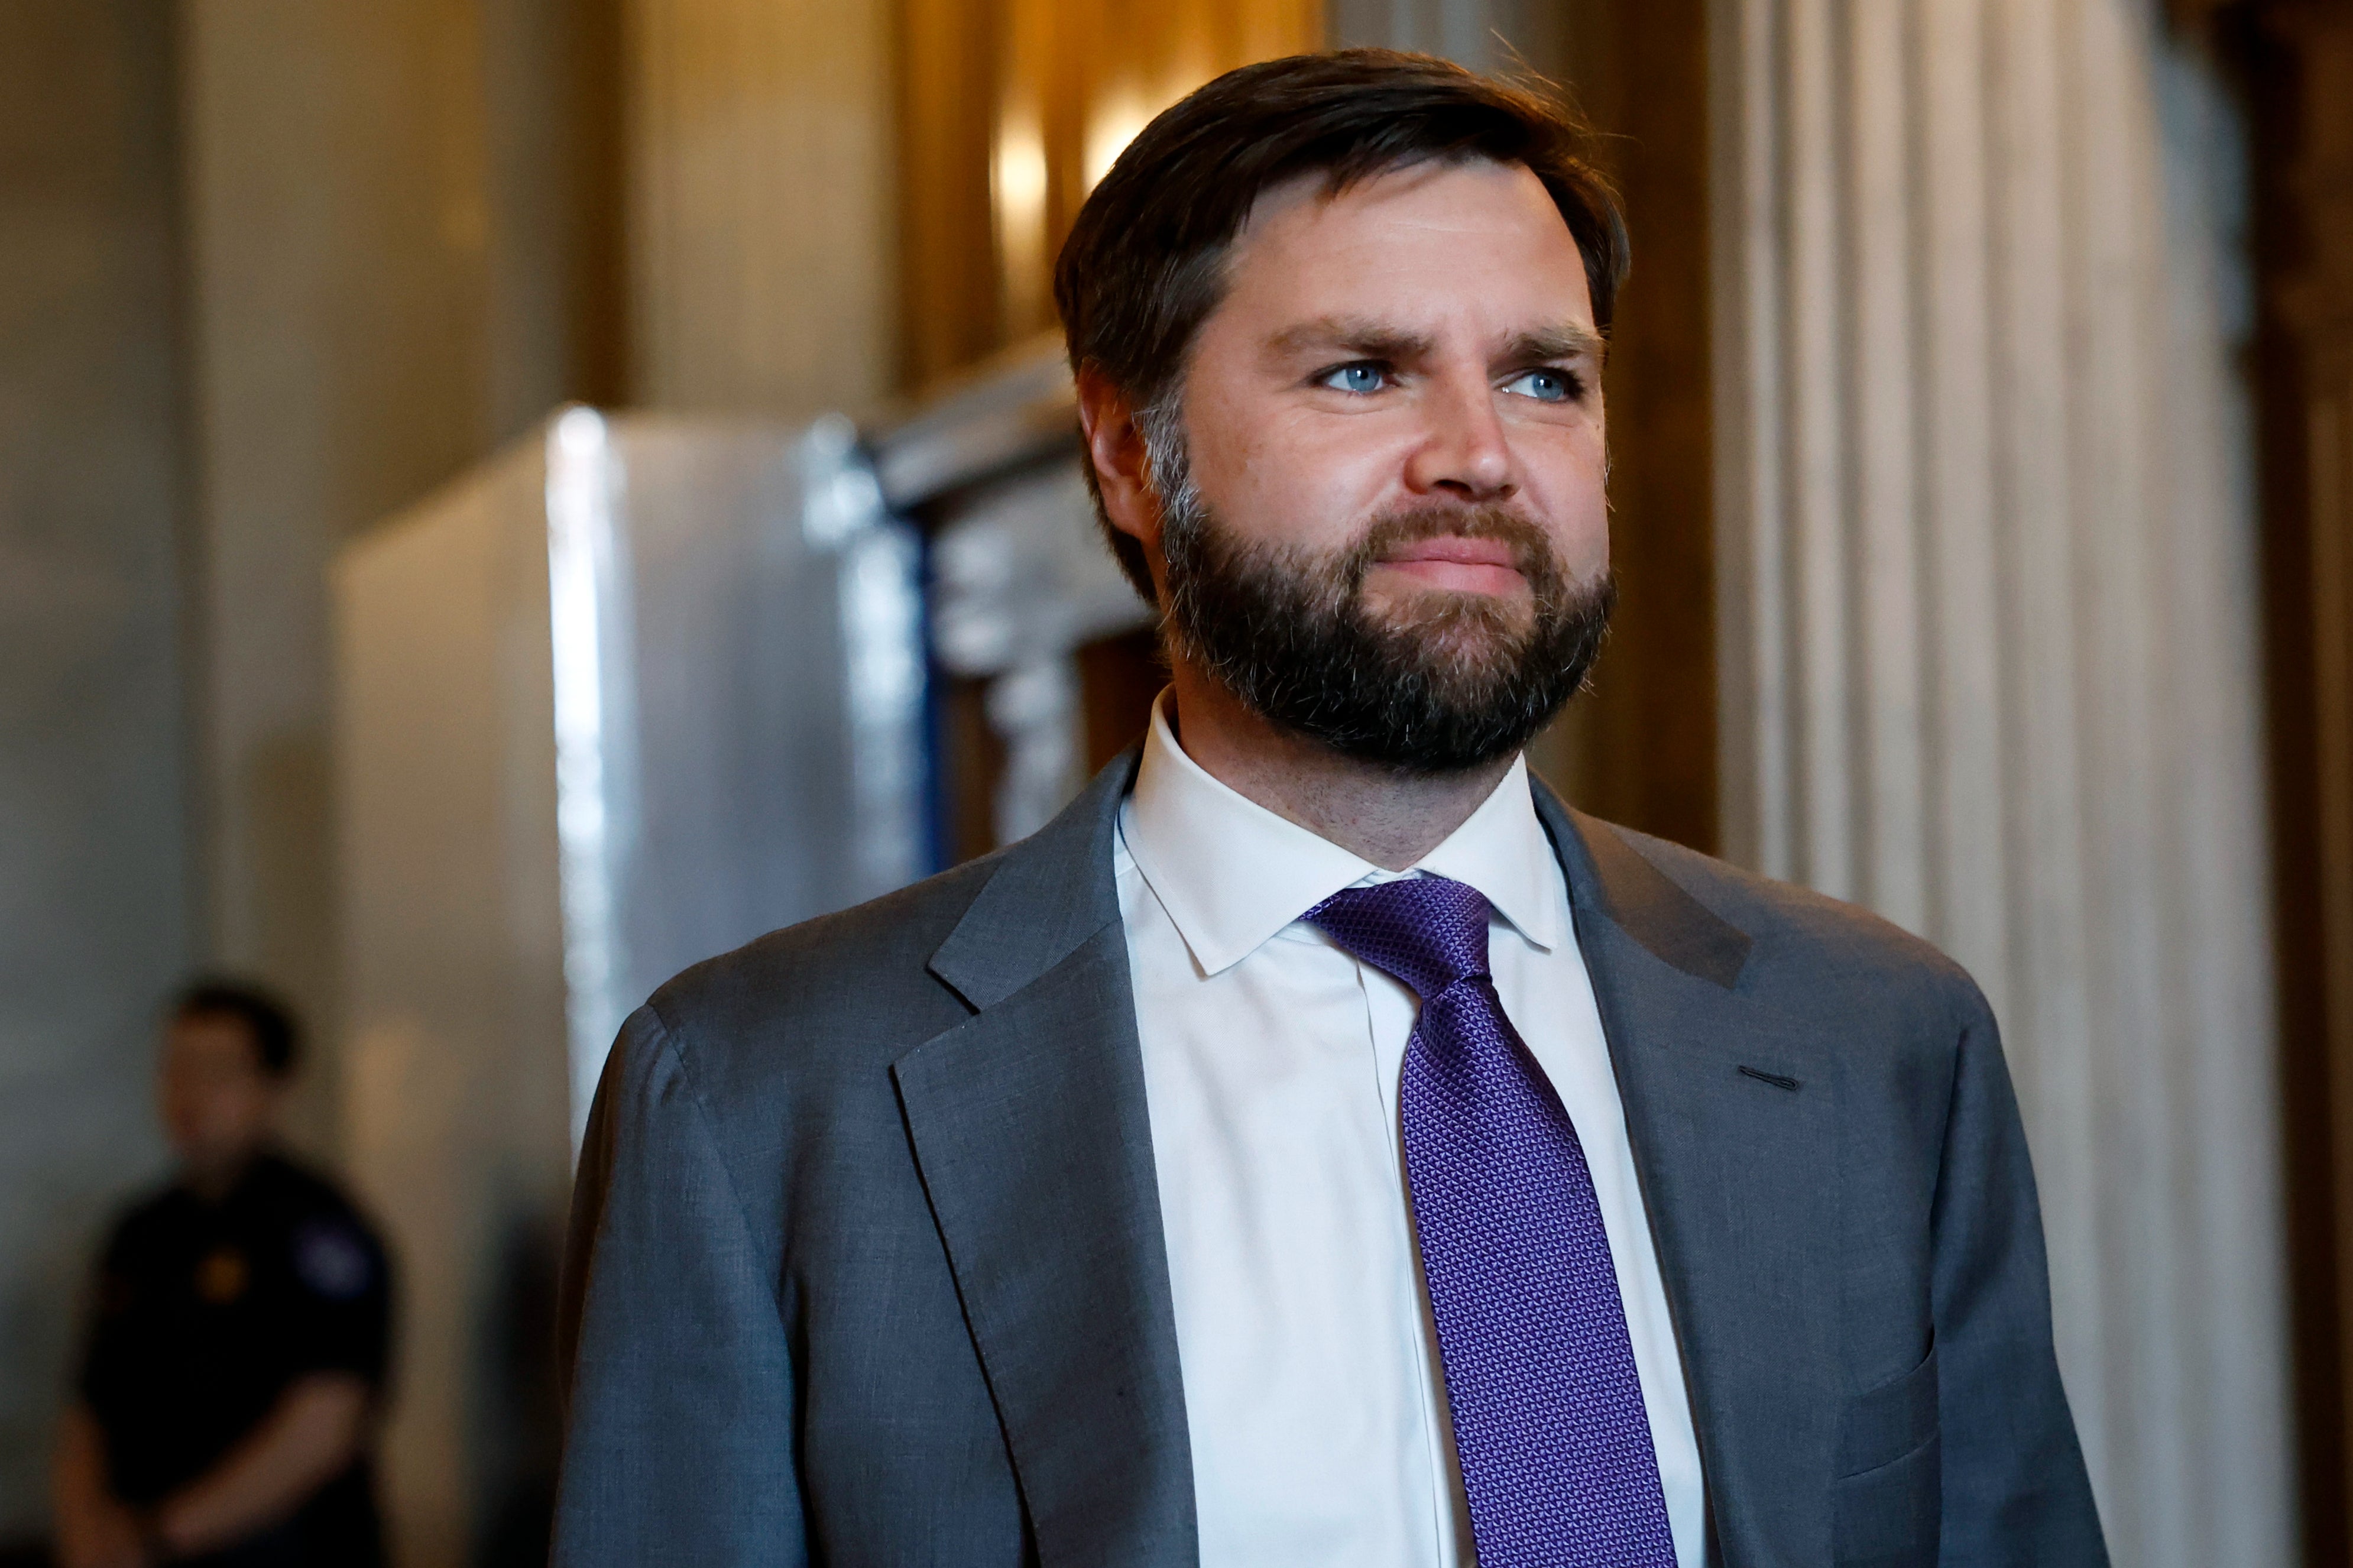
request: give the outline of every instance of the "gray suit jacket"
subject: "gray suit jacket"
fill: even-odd
[[[822,1564],[1174,1568],[1198,1559],[1187,1430],[1127,954],[1112,873],[1112,836],[1133,753],[1032,839],[870,905],[777,933],[681,974],[628,1022],[607,1065],[580,1160],[560,1328],[569,1394],[554,1560],[561,1566]],[[1969,979],[1934,950],[1863,913],[1572,812],[1537,786],[1603,1018],[1683,1355],[1705,1475],[1715,1561],[1733,1565],[2103,1563],[2101,1536],[2051,1346],[2043,1243],[2027,1150],[1991,1016]]]

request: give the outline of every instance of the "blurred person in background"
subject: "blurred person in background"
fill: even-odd
[[[69,1568],[132,1568],[164,1563],[200,1563],[222,1568],[369,1567],[384,1561],[368,1451],[388,1355],[387,1261],[377,1237],[332,1183],[291,1160],[279,1144],[280,1112],[299,1056],[297,1031],[288,1012],[264,994],[215,981],[188,989],[169,1012],[159,1073],[161,1117],[180,1167],[169,1185],[134,1206],[111,1231],[99,1269],[75,1402],[63,1420],[52,1481],[60,1560]]]

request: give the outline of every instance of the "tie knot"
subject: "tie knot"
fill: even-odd
[[[1476,889],[1450,878],[1424,875],[1341,890],[1303,916],[1358,959],[1374,965],[1409,987],[1425,1004],[1461,980],[1489,974],[1488,902]]]

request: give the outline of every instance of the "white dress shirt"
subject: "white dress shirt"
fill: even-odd
[[[1416,998],[1382,970],[1358,961],[1298,916],[1335,891],[1394,876],[1222,785],[1185,755],[1168,726],[1163,693],[1121,821],[1114,868],[1130,955],[1191,1446],[1203,1568],[1469,1568],[1475,1556],[1408,1202],[1398,1095]],[[1538,817],[1521,761],[1468,821],[1414,869],[1470,884],[1493,906],[1490,965],[1504,1008],[1567,1109],[1592,1172],[1652,1434],[1679,1568],[1700,1568],[1705,1549],[1701,1471],[1684,1383],[1599,1017],[1569,917],[1565,877]]]

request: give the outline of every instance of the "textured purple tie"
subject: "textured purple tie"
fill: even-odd
[[[1504,1015],[1488,969],[1489,904],[1473,887],[1441,877],[1419,876],[1341,891],[1304,916],[1346,951],[1398,979],[1421,1000],[1404,1062],[1400,1102],[1412,1205],[1481,1568],[1673,1568],[1675,1558],[1650,1428],[1596,1192],[1578,1139],[1558,1098]]]

